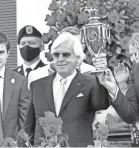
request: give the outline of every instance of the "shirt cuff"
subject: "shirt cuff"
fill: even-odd
[[[111,100],[113,103],[116,99],[118,94],[119,88],[118,86],[117,86],[115,95],[114,95],[109,92],[110,98],[111,96]]]

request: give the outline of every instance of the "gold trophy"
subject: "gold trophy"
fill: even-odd
[[[87,11],[89,13],[90,17],[89,19],[90,19],[89,23],[83,26],[81,30],[82,43],[86,45],[89,51],[93,57],[98,57],[101,52],[103,52],[106,47],[106,46],[107,41],[110,42],[110,29],[109,25],[102,23],[98,20],[101,19],[97,16],[98,12],[98,10],[96,9],[88,8],[84,10]],[[105,71],[106,67],[105,68],[94,71],[96,72],[101,72]],[[95,16],[92,16],[93,15]]]

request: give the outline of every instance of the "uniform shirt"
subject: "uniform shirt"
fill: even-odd
[[[50,64],[47,65],[39,68],[38,68],[30,72],[28,76],[28,89],[30,89],[30,86],[31,82],[35,81],[36,80],[37,80],[50,75],[51,74],[55,72],[51,69]]]
[[[63,78],[57,73],[53,81],[53,93],[55,105],[59,100],[58,96],[57,98],[58,95],[56,95],[60,92],[58,92],[59,90],[60,84],[61,86],[60,80]],[[74,73],[66,78],[67,81],[65,85],[64,84],[65,88],[66,93],[68,89],[70,85],[70,84],[77,73],[76,69],[74,72]]]
[[[24,62],[23,65],[23,69],[25,76],[27,75],[27,71],[25,70],[28,68],[32,68],[30,69],[34,70],[36,66],[37,66],[40,61],[40,59],[36,61],[32,64],[33,65],[27,66]]]
[[[4,77],[5,71],[5,67],[4,65],[0,71],[0,96],[1,110],[2,114],[3,112],[3,96],[4,82]]]

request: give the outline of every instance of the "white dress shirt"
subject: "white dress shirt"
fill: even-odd
[[[58,105],[56,105],[60,98],[56,97],[59,95],[56,95],[60,92],[58,92],[61,84],[60,81],[62,78],[58,73],[57,73],[53,81],[53,94],[55,106],[55,107]],[[77,73],[76,69],[74,72],[74,73],[66,78],[67,81],[65,85],[65,91],[67,92],[68,89],[73,79]]]
[[[25,76],[27,75],[27,71],[25,70],[28,68],[32,68],[30,69],[34,70],[36,66],[37,66],[40,61],[40,59],[36,61],[32,64],[33,65],[27,66],[24,62],[23,65],[23,69]]]
[[[4,82],[4,77],[5,71],[5,67],[4,65],[0,71],[0,96],[1,110],[2,114],[3,112],[3,96]]]

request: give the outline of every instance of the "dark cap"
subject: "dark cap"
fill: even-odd
[[[29,26],[25,26],[19,31],[18,35],[18,39],[17,37],[18,41],[17,40],[18,43],[19,44],[22,37],[36,37],[41,38],[42,36],[42,34],[33,26],[27,25]]]

